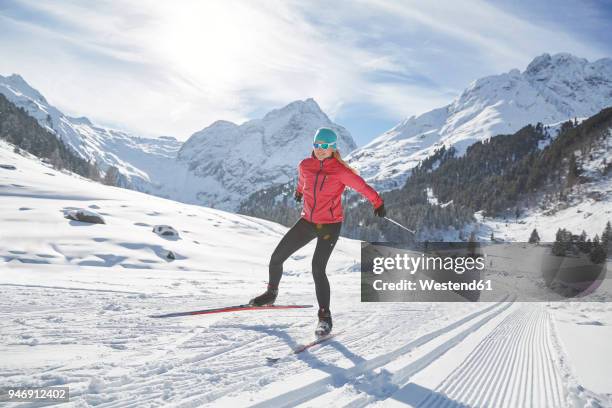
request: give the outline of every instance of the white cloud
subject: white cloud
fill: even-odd
[[[543,52],[568,51],[587,58],[601,56],[599,51],[576,41],[561,31],[551,31],[512,16],[480,1],[446,2],[389,1],[335,2],[236,1],[210,2],[192,1],[174,2],[142,1],[81,3],[65,2],[36,2],[29,0],[19,6],[34,12],[34,22],[25,22],[17,15],[0,16],[0,21],[9,34],[0,38],[0,72],[21,74],[60,108],[71,114],[85,115],[102,122],[112,122],[146,134],[171,134],[183,139],[217,119],[245,121],[250,112],[281,106],[294,100],[314,97],[332,117],[350,103],[370,103],[397,120],[450,102],[449,94],[458,93],[471,79],[516,67],[522,68],[535,56]]]

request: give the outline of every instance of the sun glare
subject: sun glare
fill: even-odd
[[[234,4],[205,2],[197,2],[191,7],[180,7],[164,10],[163,19],[158,32],[154,33],[157,42],[153,45],[160,56],[180,72],[201,85],[231,87],[233,82],[240,77],[240,71],[246,69],[241,62],[247,61],[247,57],[251,50],[258,34],[248,29],[248,11]]]

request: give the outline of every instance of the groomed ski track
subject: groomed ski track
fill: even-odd
[[[487,306],[451,324],[415,339],[395,350],[347,368],[327,368],[271,385],[254,396],[249,405],[256,407],[315,407],[328,406],[361,407],[366,406],[469,407],[555,407],[568,406],[568,393],[564,384],[562,370],[558,363],[560,357],[553,343],[554,334],[550,315],[542,304],[502,302]],[[229,406],[233,401],[229,398],[217,400],[217,404]]]

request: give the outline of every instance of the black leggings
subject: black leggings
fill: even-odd
[[[301,217],[285,235],[278,244],[271,257],[269,265],[269,285],[272,287],[277,287],[281,279],[283,271],[283,263],[287,259],[296,251],[304,246],[316,237],[317,243],[312,262],[312,272],[314,280],[317,299],[320,308],[329,309],[330,297],[330,288],[326,273],[326,266],[334,246],[338,239],[340,232],[342,223],[320,224],[316,224],[309,222]]]

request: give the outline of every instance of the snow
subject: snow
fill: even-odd
[[[33,157],[16,155],[10,145],[0,141],[0,162],[16,166],[16,170],[0,169],[0,313],[3,323],[0,335],[0,371],[4,386],[69,386],[71,401],[65,406],[281,406],[439,406],[440,401],[475,406],[612,406],[609,358],[612,346],[609,341],[585,340],[588,351],[572,340],[589,336],[608,339],[612,313],[608,303],[517,303],[509,299],[480,303],[360,303],[360,241],[340,238],[328,266],[336,338],[298,355],[267,366],[265,357],[286,355],[293,347],[312,340],[317,308],[233,313],[154,320],[148,315],[243,303],[266,287],[268,258],[287,229],[279,224],[213,209],[181,203],[129,190],[101,185],[72,174],[56,171]],[[314,241],[286,261],[278,303],[316,304],[310,268]],[[63,218],[64,209],[88,208],[105,217],[106,224],[88,224]],[[180,233],[179,237],[162,237],[151,231],[154,225],[170,225]],[[175,261],[165,258],[168,250],[176,254]]]
[[[544,123],[554,128],[556,124],[571,119],[589,117],[612,105],[612,59],[605,58],[592,62],[564,53],[554,55],[544,54],[534,59],[522,73],[517,69],[475,80],[454,100],[446,106],[407,119],[375,138],[368,144],[353,151],[347,158],[353,166],[359,169],[363,177],[381,190],[389,190],[403,186],[412,169],[442,146],[454,147],[461,156],[471,144],[502,134],[512,134],[528,124]],[[551,136],[557,136],[551,129]]]
[[[584,304],[580,303],[562,304],[551,306],[556,316],[556,329],[568,354],[568,364],[574,368],[578,380],[592,391],[598,393],[604,393],[609,392],[612,375],[612,353],[609,352],[607,344],[612,337],[612,307],[609,302],[603,307],[594,307],[589,303]],[[595,360],[599,364],[592,364]]]
[[[439,205],[438,200],[434,193],[432,188],[431,187],[427,187],[429,188],[426,188],[427,200],[431,205]]]

